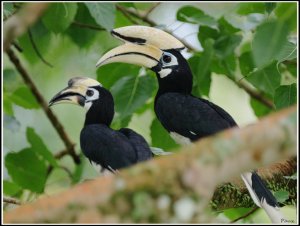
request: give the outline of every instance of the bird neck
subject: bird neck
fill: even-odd
[[[113,119],[114,115],[114,103],[112,95],[111,95],[108,91],[104,93],[100,93],[100,98],[92,103],[92,104],[89,110],[87,111],[84,125],[99,124],[104,124],[108,126],[109,127]]]
[[[177,69],[171,72],[167,77],[161,78],[159,74],[160,73],[156,73],[158,78],[159,88],[156,97],[160,97],[159,96],[169,92],[173,92],[185,94],[191,94],[193,83],[193,79],[191,71],[188,65],[186,65],[188,66],[183,68],[185,69],[179,70]]]

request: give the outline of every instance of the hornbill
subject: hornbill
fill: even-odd
[[[101,57],[96,66],[100,66],[115,62],[121,62],[135,64],[149,68],[155,72],[159,85],[158,91],[155,98],[154,109],[157,117],[163,126],[177,143],[185,145],[199,139],[216,133],[225,129],[237,126],[234,120],[225,110],[209,101],[201,98],[196,97],[191,94],[193,82],[192,72],[186,59],[182,56],[181,52],[185,47],[180,41],[171,35],[159,29],[145,26],[128,26],[112,30],[111,34],[126,43],[109,51]],[[267,213],[273,222],[281,222],[282,216],[279,211],[278,204],[275,198],[262,181],[255,171],[250,173],[244,173],[241,175],[252,198],[258,206],[264,208]]]
[[[78,105],[85,108],[87,111],[83,128],[80,135],[80,145],[84,154],[90,161],[93,164],[99,165],[102,172],[106,170],[114,173],[119,169],[132,165],[138,162],[147,160],[152,158],[152,153],[147,143],[143,137],[132,130],[127,128],[123,128],[119,130],[114,130],[109,127],[113,119],[114,113],[114,102],[113,97],[110,92],[106,89],[96,80],[84,77],[74,77],[68,81],[68,86],[55,95],[49,102],[49,106],[62,103],[69,103]]]

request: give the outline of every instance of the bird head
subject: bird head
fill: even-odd
[[[104,123],[108,125],[110,124],[113,118],[114,112],[114,103],[113,98],[110,92],[103,87],[99,82],[93,79],[85,77],[74,77],[68,81],[68,86],[56,94],[49,102],[49,107],[57,104],[66,103],[75,104],[84,107],[87,111],[86,120],[85,124],[98,123]]]
[[[160,83],[160,88],[170,89],[172,87],[176,92],[176,89],[180,90],[189,90],[186,92],[190,92],[192,87],[192,75],[188,63],[179,51],[184,50],[185,46],[180,41],[168,33],[156,28],[144,26],[127,26],[112,30],[111,34],[115,37],[125,42],[123,45],[114,48],[103,55],[96,64],[97,67],[107,64],[116,62],[120,62],[134,64],[146,67],[155,72]]]

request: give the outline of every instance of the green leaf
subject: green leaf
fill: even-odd
[[[143,76],[129,76],[123,77],[114,84],[111,88],[111,93],[113,94],[115,101],[115,108],[117,113],[120,114],[121,119],[124,119],[125,117],[130,115],[143,106],[148,99],[152,96],[155,86],[156,82],[154,77],[147,75]]]
[[[198,96],[204,95],[208,96],[210,88],[211,78],[210,73],[211,75],[210,67],[211,63],[214,53],[213,45],[214,41],[211,39],[207,39],[205,42],[204,47],[204,51],[201,56],[194,56],[188,60],[196,83],[193,83],[196,85],[197,95]]]
[[[261,69],[255,71],[250,74],[246,78],[250,83],[260,90],[269,94],[274,97],[275,89],[279,87],[280,83],[281,76],[277,69],[276,64],[275,62],[270,65]]]
[[[134,76],[134,77],[138,75],[140,68],[139,66],[128,64],[123,64],[119,63],[121,64],[110,64],[100,67],[97,71],[97,80],[101,82],[102,85],[108,89],[110,89],[112,85],[113,85],[119,80],[123,77],[130,76]]]
[[[14,7],[12,2],[4,2],[3,5],[3,12],[4,18],[6,18],[12,15],[14,11]]]
[[[203,46],[204,44],[207,39],[211,39],[216,40],[220,36],[219,32],[215,29],[211,28],[208,26],[200,26],[199,29],[198,35],[198,39]]]
[[[13,116],[14,114],[13,108],[12,105],[12,101],[9,94],[6,94],[8,93],[4,91],[3,94],[3,109],[5,114],[9,116]]]
[[[218,74],[222,74],[227,76],[227,77],[235,79],[236,60],[236,56],[233,54],[232,54],[227,57],[221,60],[219,58],[215,57],[212,62],[211,67],[212,72],[214,72]]]
[[[290,29],[294,32],[297,28],[297,3],[295,2],[290,3],[282,2],[281,3],[277,3],[277,6],[275,10],[275,13],[279,20],[288,24]]]
[[[14,196],[22,191],[21,186],[20,188],[17,184],[10,181],[4,180],[3,183],[3,193],[6,195],[10,196]]]
[[[119,2],[118,5],[120,5],[124,7],[130,8],[132,8],[130,7],[135,8],[135,6],[133,2]]]
[[[19,87],[10,97],[10,99],[16,104],[24,108],[29,109],[36,109],[40,107],[35,98],[29,89],[30,88],[24,87]]]
[[[227,57],[233,53],[236,48],[240,43],[242,39],[242,36],[238,35],[226,35],[222,36],[215,41],[214,47],[216,54],[219,58],[223,59]]]
[[[297,45],[291,42],[289,42],[287,41],[281,50],[278,54],[275,59],[278,60],[278,63],[288,60],[292,60],[297,58]]]
[[[51,34],[51,32],[45,27],[43,23],[39,20],[30,29],[32,36],[32,37],[37,48],[42,55],[45,56],[43,53],[47,53],[48,48],[50,48]],[[20,46],[23,50],[22,55],[24,55],[29,62],[33,64],[37,62],[40,62],[40,59],[37,54],[33,47],[29,37],[28,32],[26,32],[18,39],[19,41]]]
[[[292,76],[296,78],[297,76],[297,65],[295,64],[287,64],[286,67],[287,65],[287,69],[291,74]]]
[[[79,156],[80,160],[80,164],[76,164],[75,167],[75,168],[72,178],[72,184],[75,184],[79,182],[81,178],[83,173],[84,167],[85,162],[83,158],[85,158],[85,157],[81,151]]]
[[[109,31],[113,29],[115,22],[115,11],[116,13],[115,5],[112,3],[85,3],[90,13],[97,23],[99,25]]]
[[[244,215],[252,210],[252,208],[229,208],[231,209],[227,209],[223,211],[224,215],[231,220],[234,220]]]
[[[282,203],[284,203],[288,198],[289,200],[289,192],[284,190],[278,190],[280,191],[276,191],[274,194],[275,198],[276,198],[277,202]]]
[[[251,98],[250,103],[253,110],[256,116],[259,118],[269,114],[272,110],[271,109],[260,102],[253,98]]]
[[[53,167],[58,167],[57,161],[56,160],[53,155],[49,150],[40,137],[35,132],[33,128],[28,127],[26,131],[26,134],[28,142],[30,143],[32,147],[31,147],[33,151],[34,151],[46,161],[50,163]]]
[[[297,100],[297,90],[296,83],[289,85],[284,85],[277,88],[275,92],[274,101],[275,105],[277,110],[285,108],[290,106],[296,104]]]
[[[16,153],[8,153],[5,157],[5,166],[9,174],[13,181],[23,188],[28,189],[34,192],[41,193],[44,191],[47,173],[47,168],[45,162],[40,160],[39,158],[33,150],[29,148],[20,151]]]
[[[243,76],[248,76],[248,74],[252,72],[255,68],[254,61],[253,62],[252,52],[244,52],[239,58],[239,63],[241,72]]]
[[[158,120],[159,119],[155,118],[152,123],[151,128],[151,136],[152,140],[151,145],[153,147],[157,147],[161,148],[166,151],[167,150],[174,149],[178,147],[179,147],[179,145],[175,143],[175,142],[170,136],[167,131],[161,124]]]
[[[87,47],[91,46],[94,42],[97,35],[99,31],[80,27],[74,24],[70,24],[72,25],[68,28],[67,33],[71,38],[80,48]],[[78,8],[74,21],[83,24],[98,26],[93,17],[91,16],[89,11],[84,3],[77,3],[78,7]]]
[[[62,3],[52,3],[42,18],[42,20],[44,24],[47,28],[55,33],[60,33],[64,31],[70,26],[73,21],[76,14],[77,8],[77,3],[68,3],[64,2]]]
[[[23,81],[21,81],[20,77],[14,69],[7,68],[3,70],[3,85],[4,90],[8,93],[12,93],[15,89],[20,87],[20,84],[23,84]]]
[[[239,7],[237,11],[238,14],[242,15],[246,15],[252,13],[264,13],[265,11],[265,3],[246,3],[242,2],[244,3],[239,3]]]
[[[276,59],[283,48],[285,44],[288,33],[288,27],[286,23],[280,22],[268,22],[258,27],[253,40],[253,55],[256,66],[260,68],[265,66],[272,62],[275,58]]]
[[[184,22],[196,24],[209,26],[212,27],[217,25],[218,24],[216,20],[212,17],[206,14],[201,10],[197,8],[190,6],[186,6],[181,8],[177,11],[177,20]]]
[[[268,14],[271,14],[274,9],[276,8],[276,4],[278,3],[275,2],[269,2],[265,3],[265,9]]]

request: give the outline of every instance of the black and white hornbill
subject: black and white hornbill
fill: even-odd
[[[181,144],[188,144],[203,137],[211,135],[225,129],[237,126],[234,120],[225,110],[209,101],[201,98],[196,97],[191,94],[193,82],[193,76],[187,61],[182,55],[180,51],[186,48],[180,41],[171,35],[161,30],[155,28],[143,26],[128,26],[112,30],[111,34],[126,43],[109,51],[101,57],[95,66],[100,66],[115,62],[122,62],[140,65],[149,68],[156,73],[159,86],[155,99],[154,109],[157,117],[163,126],[170,134],[173,139]],[[242,177],[247,186],[252,198],[257,205],[265,209],[273,222],[281,222],[281,217],[276,200],[272,194],[266,187],[256,173],[243,173]]]
[[[114,130],[109,127],[113,119],[114,113],[114,102],[113,97],[110,92],[106,89],[96,80],[84,77],[76,77],[69,80],[68,86],[55,95],[49,102],[49,106],[62,103],[69,103],[78,105],[84,107],[87,111],[83,129],[81,130],[80,139],[80,145],[84,154],[93,164],[100,165],[102,171],[107,170],[114,172],[120,169],[148,159],[152,158],[152,153],[147,143],[143,137],[132,130],[127,128],[123,128],[119,130]]]

